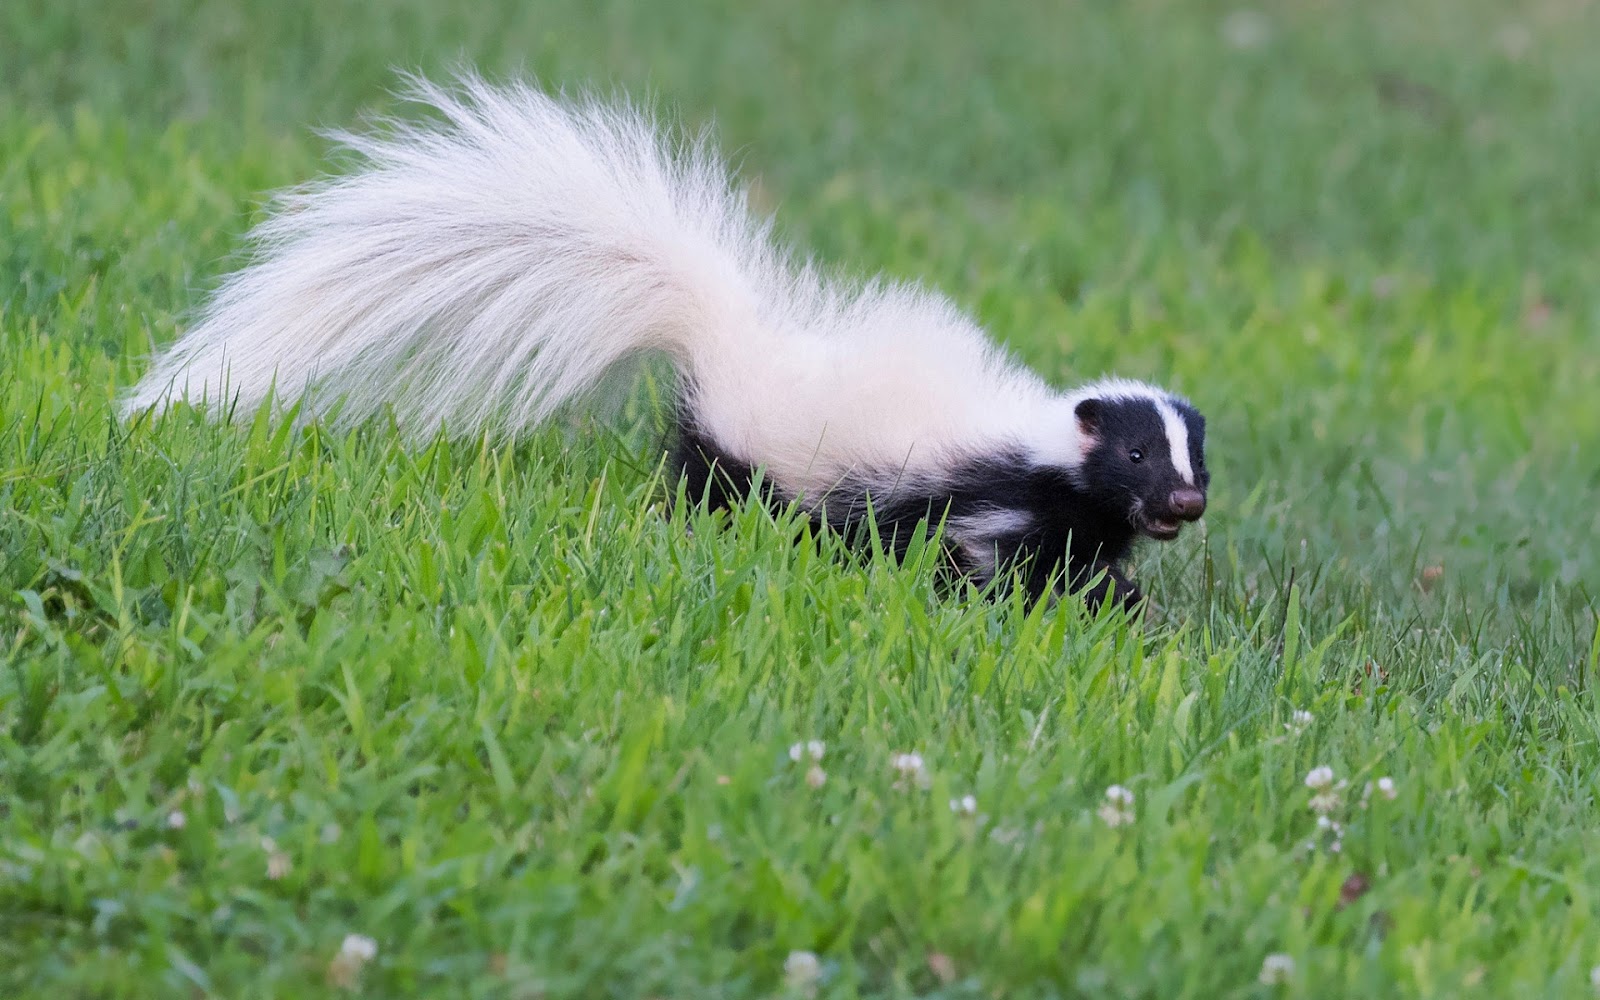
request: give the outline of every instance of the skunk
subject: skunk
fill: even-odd
[[[254,258],[224,281],[190,328],[122,401],[125,416],[185,399],[212,415],[250,413],[268,401],[299,402],[302,415],[349,425],[388,411],[406,432],[516,437],[590,392],[622,362],[664,354],[678,373],[673,464],[695,501],[725,507],[757,489],[773,504],[796,505],[821,525],[852,533],[873,522],[882,540],[903,554],[914,533],[942,525],[949,557],[975,583],[1019,581],[1035,599],[1079,590],[1093,607],[1112,596],[1131,607],[1142,595],[1119,568],[1138,535],[1170,540],[1206,510],[1205,421],[1187,400],[1146,384],[1111,378],[1062,393],[1010,358],[946,298],[921,288],[878,280],[855,286],[827,278],[775,245],[769,220],[754,217],[704,135],[682,139],[630,105],[552,97],[525,84],[492,85],[469,74],[449,89],[412,77],[408,94],[443,119],[333,136],[363,159],[358,170],[287,192],[251,236]]]

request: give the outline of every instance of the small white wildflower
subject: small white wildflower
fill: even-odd
[[[1098,816],[1110,827],[1115,828],[1134,823],[1136,816],[1134,810],[1135,795],[1128,789],[1120,784],[1108,787],[1105,793],[1106,800],[1097,811]]]
[[[1314,714],[1305,710],[1297,709],[1292,712],[1291,721],[1284,723],[1284,729],[1293,734],[1302,733],[1314,723]]]
[[[1589,977],[1591,985],[1596,991],[1600,991],[1600,964],[1591,969]]]
[[[1318,766],[1310,771],[1305,779],[1305,784],[1308,788],[1317,789],[1325,789],[1333,785],[1334,779],[1334,773],[1330,766]]]
[[[369,936],[358,934],[347,934],[341,945],[339,955],[344,956],[350,956],[364,963],[373,959],[377,953],[377,942]]]
[[[809,951],[797,950],[790,953],[784,962],[784,971],[787,984],[792,988],[808,992],[813,992],[822,975],[821,962],[816,954]]]
[[[1109,802],[1099,807],[1097,814],[1108,826],[1115,828],[1134,823],[1135,817],[1133,812],[1120,809]]]
[[[1292,957],[1283,953],[1274,953],[1266,956],[1263,962],[1258,978],[1261,983],[1268,985],[1277,985],[1286,983],[1295,971],[1295,963]]]
[[[891,766],[901,776],[894,787],[904,787],[906,782],[911,782],[923,788],[930,786],[931,780],[922,757],[919,753],[897,753],[891,757]]]
[[[292,867],[291,860],[287,854],[279,850],[277,844],[271,836],[262,836],[261,841],[261,848],[268,854],[267,869],[267,876],[269,880],[280,880],[288,874]]]
[[[1317,819],[1317,825],[1319,829],[1324,830],[1330,829],[1334,823],[1327,815],[1319,815]]]
[[[329,981],[335,985],[348,990],[357,988],[363,967],[377,955],[377,944],[373,938],[358,934],[349,934],[344,939],[338,952],[328,965],[327,974]]]
[[[180,810],[173,810],[168,815],[166,821],[168,828],[175,830],[180,830],[186,828],[186,815]]]
[[[792,745],[789,750],[790,759],[795,762],[800,762],[804,756],[814,761],[819,761],[823,758],[825,750],[825,742],[818,740],[810,740],[803,743],[798,742]]]
[[[1378,779],[1376,785],[1379,792],[1387,799],[1392,800],[1396,798],[1397,791],[1393,778],[1385,776]]]
[[[969,794],[957,799],[951,799],[949,803],[952,812],[971,816],[976,813],[977,803],[974,795]]]
[[[268,856],[266,873],[269,880],[277,881],[283,878],[288,874],[292,867],[291,859],[287,854],[281,851],[273,851]]]
[[[891,766],[902,773],[913,773],[924,769],[924,761],[919,753],[898,753],[891,758]]]
[[[806,784],[813,789],[820,789],[825,783],[827,779],[826,772],[819,766],[813,764],[808,770],[805,776]]]
[[[1308,804],[1310,809],[1314,812],[1325,818],[1327,814],[1337,810],[1340,805],[1340,797],[1332,791],[1324,791],[1312,797]]]

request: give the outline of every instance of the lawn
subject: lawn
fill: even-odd
[[[1600,7],[1576,1],[1213,2],[589,2],[25,2],[0,7],[0,996],[43,997],[1410,997],[1585,997],[1600,959],[1600,547]],[[632,94],[717,135],[783,233],[846,274],[879,271],[940,285],[1043,375],[1062,384],[1112,371],[1177,387],[1207,412],[1214,487],[1205,524],[1134,568],[1162,614],[1142,623],[945,592],[930,557],[854,554],[761,507],[668,521],[652,383],[602,420],[575,414],[515,447],[452,439],[411,447],[381,422],[345,434],[255,420],[214,427],[187,411],[129,426],[110,405],[231,264],[267,193],[337,166],[318,130],[394,110],[395,69],[462,65]]]

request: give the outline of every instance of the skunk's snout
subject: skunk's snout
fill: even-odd
[[[1186,488],[1173,491],[1169,498],[1169,505],[1172,513],[1186,521],[1194,521],[1199,519],[1203,514],[1206,508],[1206,495],[1198,489]]]

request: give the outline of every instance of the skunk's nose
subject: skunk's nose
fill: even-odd
[[[1169,498],[1169,506],[1175,515],[1187,521],[1195,521],[1202,516],[1206,508],[1206,496],[1201,490],[1186,488],[1173,491]]]

